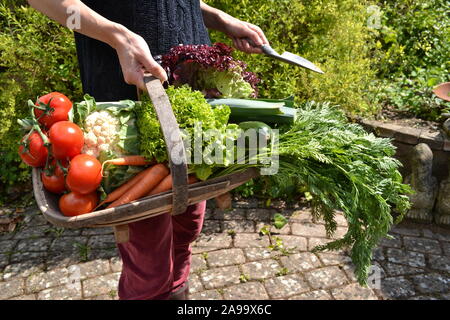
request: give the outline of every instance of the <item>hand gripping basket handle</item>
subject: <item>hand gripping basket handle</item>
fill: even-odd
[[[160,123],[167,149],[173,184],[173,200],[172,214],[177,215],[185,212],[188,205],[188,179],[186,155],[180,130],[174,114],[168,97],[159,79],[149,74],[144,74],[144,82]]]

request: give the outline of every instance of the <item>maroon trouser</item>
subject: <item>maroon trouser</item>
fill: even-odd
[[[195,205],[189,206],[184,214],[173,216],[168,213],[129,224],[129,242],[117,245],[123,262],[122,272],[119,283],[119,299],[124,300],[142,300],[167,299],[170,293],[184,286],[190,272],[191,252],[190,244],[196,239],[202,228],[206,204],[206,200]]]

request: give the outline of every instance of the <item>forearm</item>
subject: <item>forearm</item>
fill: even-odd
[[[232,17],[220,10],[212,7],[208,5],[202,1],[200,1],[200,5],[205,25],[207,28],[217,30],[223,32],[225,31],[224,28],[225,23],[226,19]]]
[[[66,27],[71,18],[73,19],[74,15],[79,13],[79,23],[77,23],[77,28],[73,30],[87,36],[104,42],[115,48],[120,41],[124,40],[127,29],[121,25],[107,19],[97,13],[88,7],[80,0],[28,0],[29,4],[34,8]],[[75,8],[76,13],[72,12]]]

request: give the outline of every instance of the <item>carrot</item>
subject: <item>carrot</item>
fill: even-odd
[[[113,191],[107,195],[107,196],[97,207],[97,208],[105,204],[105,203],[109,203],[114,201],[121,197],[122,195],[134,185],[141,180],[144,175],[146,174],[146,170],[149,170],[150,168],[147,169],[142,171],[126,182],[121,185]]]
[[[125,204],[140,198],[146,195],[152,189],[162,181],[169,173],[168,168],[163,164],[157,164],[144,171],[146,172],[138,183],[136,183],[129,189],[118,199],[111,203],[107,208],[117,207],[117,206]]]
[[[149,165],[153,163],[153,161],[149,161],[142,156],[138,155],[133,155],[131,156],[125,156],[121,158],[112,159],[104,161],[102,165],[102,175],[103,177],[104,166],[107,164],[111,164],[120,166],[124,165],[135,166],[142,166]]]
[[[170,174],[159,183],[154,189],[149,192],[147,196],[153,195],[168,191],[172,189],[172,175]],[[188,178],[188,184],[190,184],[194,183],[198,181],[195,175],[190,175]]]

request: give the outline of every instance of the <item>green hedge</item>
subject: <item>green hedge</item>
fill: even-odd
[[[294,94],[301,101],[310,100],[323,101],[327,100],[340,105],[349,113],[367,114],[376,111],[376,107],[370,103],[368,95],[369,86],[374,77],[373,62],[370,57],[372,48],[372,34],[367,31],[366,1],[356,0],[332,0],[328,1],[314,0],[207,0],[208,4],[222,10],[239,19],[253,23],[261,27],[274,48],[278,51],[288,51],[299,54],[320,66],[326,73],[322,75],[256,55],[250,56],[237,52],[237,56],[249,64],[251,70],[258,72],[263,79],[260,93],[262,97],[281,98]],[[212,32],[212,40],[232,44],[223,34]]]
[[[29,171],[20,161],[17,153],[18,141],[23,134],[16,123],[17,119],[26,116],[28,111],[26,104],[28,99],[34,100],[38,96],[51,91],[60,91],[65,93],[71,98],[77,100],[81,98],[81,87],[72,32],[52,22],[31,8],[10,3],[0,2],[0,58],[0,142],[0,155],[2,159],[0,166],[1,177],[0,184],[0,196],[4,194],[4,190],[16,183],[29,178]]]

